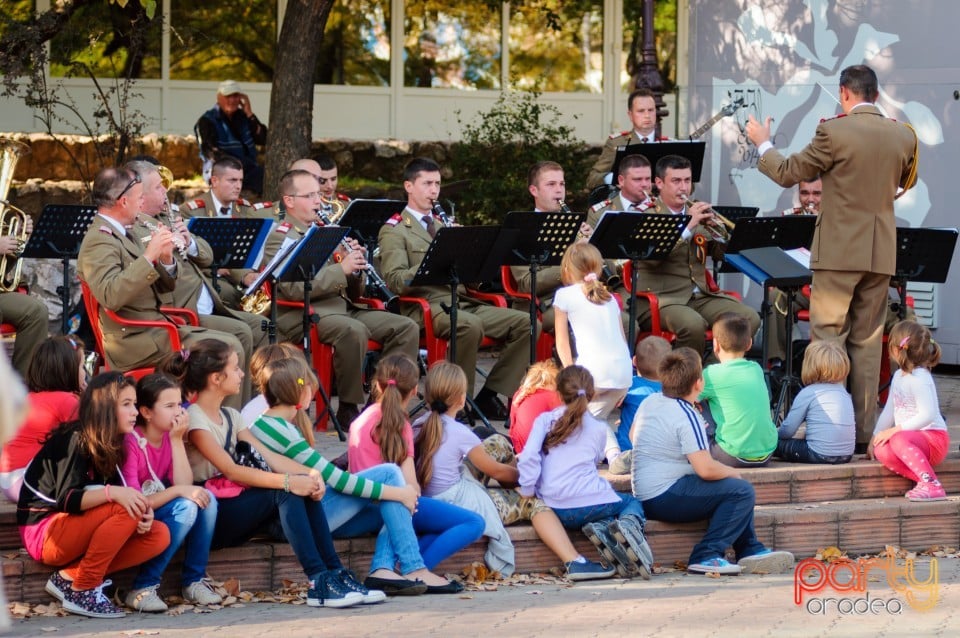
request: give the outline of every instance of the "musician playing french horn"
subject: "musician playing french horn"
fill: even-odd
[[[162,228],[171,230],[175,247],[173,254],[177,264],[176,287],[172,290],[157,293],[162,305],[190,309],[197,313],[200,326],[215,332],[236,337],[234,347],[241,347],[245,362],[249,360],[254,350],[266,342],[267,333],[262,329],[263,316],[230,309],[223,302],[219,294],[210,284],[206,274],[213,261],[213,251],[207,241],[190,233],[178,211],[174,210],[167,197],[167,189],[161,175],[166,169],[147,160],[129,162],[126,167],[140,175],[143,182],[143,195],[141,213],[128,232],[145,243]],[[243,399],[250,396],[250,378],[245,376],[241,392]]]
[[[644,212],[663,214],[690,215],[691,219],[669,257],[661,261],[638,261],[638,290],[654,292],[659,298],[661,319],[665,328],[677,336],[676,345],[693,347],[697,352],[704,352],[706,331],[721,313],[731,312],[748,318],[752,335],[760,327],[758,312],[727,295],[710,290],[706,280],[706,257],[719,255],[725,246],[715,241],[717,234],[704,226],[708,222],[716,223],[709,203],[689,201],[693,184],[691,164],[687,158],[671,154],[658,161],[655,172],[655,184],[661,193],[654,206]],[[643,329],[649,329],[650,323],[649,305],[645,299],[638,298],[639,320]]]
[[[21,265],[23,250],[33,230],[33,221],[30,215],[10,204],[5,203],[17,161],[24,147],[16,142],[0,139],[0,201],[0,233],[0,275],[3,279],[0,286],[0,322],[11,324],[16,328],[12,365],[21,375],[25,375],[33,349],[48,336],[48,311],[46,306],[38,297],[16,293],[18,283],[16,272]]]
[[[364,272],[367,266],[366,251],[356,242],[349,238],[350,252],[338,250],[330,260],[320,268],[311,282],[310,302],[317,320],[316,328],[320,341],[334,347],[334,368],[339,396],[338,420],[345,428],[359,413],[359,407],[364,401],[362,382],[362,367],[370,338],[383,344],[383,356],[400,352],[415,361],[418,355],[419,327],[414,321],[406,317],[359,306],[350,301],[347,289],[352,283],[363,281],[355,274]],[[284,222],[276,226],[267,238],[264,251],[264,262],[269,262],[287,243],[299,240],[318,219],[317,213],[323,202],[317,177],[309,170],[293,169],[282,175],[279,190],[286,215]],[[298,343],[303,339],[302,309],[281,306],[278,310],[277,329],[281,339]],[[285,300],[302,302],[304,298],[304,283],[284,283],[277,286],[274,297]]]

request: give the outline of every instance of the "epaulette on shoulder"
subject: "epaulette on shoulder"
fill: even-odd
[[[626,130],[618,133],[614,133],[610,134],[609,139],[613,139],[624,136],[629,135],[631,131],[630,130]]]
[[[610,205],[611,201],[610,199],[606,199],[596,203],[590,209],[595,212],[599,211],[609,205]]]
[[[100,232],[110,235],[114,235],[115,234],[113,228],[109,225],[103,225],[99,227]]]
[[[238,206],[252,207],[252,205],[250,201],[244,198],[237,198],[236,202]]]
[[[384,224],[390,226],[395,226],[402,220],[402,216],[400,213],[396,213],[388,219]]]
[[[821,123],[846,117],[846,113],[842,113],[830,118],[822,118],[820,119],[820,123]]]
[[[205,208],[205,201],[202,199],[195,199],[195,200],[188,202],[184,204],[185,208],[192,210],[196,210],[201,208]]]
[[[337,192],[339,193],[336,193],[336,199],[340,201],[348,202],[352,201],[350,197],[342,193]]]
[[[270,201],[263,202],[259,202],[252,205],[253,210],[260,210],[268,208],[272,208],[274,204]]]
[[[280,224],[276,227],[275,232],[285,235],[292,228],[292,224],[288,222],[283,222],[285,223]]]

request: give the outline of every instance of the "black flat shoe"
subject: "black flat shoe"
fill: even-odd
[[[477,409],[485,415],[489,420],[500,421],[506,421],[509,417],[509,412],[507,406],[494,394],[489,394],[481,398],[482,397],[474,398],[474,403]]]
[[[428,592],[429,587],[422,580],[394,579],[388,579],[370,576],[365,579],[363,585],[369,589],[374,589],[381,590],[389,596],[405,596],[420,595]]]
[[[464,589],[464,585],[457,581],[449,581],[446,585],[438,586],[427,586],[426,593],[429,594],[456,594],[462,592]]]

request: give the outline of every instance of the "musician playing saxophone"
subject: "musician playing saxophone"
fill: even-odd
[[[0,291],[0,322],[11,324],[16,328],[12,365],[24,377],[32,354],[36,346],[47,337],[49,313],[45,304],[36,296],[20,294],[15,291]],[[24,259],[21,255],[25,241],[15,234],[0,235],[0,255],[4,256],[8,264],[15,264],[17,259]],[[24,232],[27,237],[32,233],[33,225],[32,219],[28,214],[25,219]],[[14,269],[9,265],[6,271],[0,275],[5,276]],[[3,229],[5,232],[9,227],[5,225]],[[0,211],[5,207],[0,204]]]
[[[691,219],[685,228],[681,239],[667,258],[661,261],[638,261],[638,290],[653,292],[659,297],[660,316],[666,330],[676,334],[676,346],[690,346],[700,353],[704,352],[706,331],[719,315],[729,311],[747,317],[753,335],[760,326],[758,312],[727,295],[710,290],[706,280],[706,257],[719,253],[724,248],[713,241],[714,234],[704,228],[704,222],[713,218],[709,203],[688,201],[692,188],[692,174],[690,161],[682,156],[669,155],[656,162],[655,183],[661,193],[654,206],[647,213],[690,215]],[[638,298],[639,320],[643,329],[650,329],[650,307],[645,299]]]
[[[360,280],[356,273],[363,273],[367,266],[366,251],[353,240],[348,240],[352,249],[348,252],[338,250],[319,270],[311,281],[310,302],[317,320],[315,328],[321,342],[334,347],[334,368],[339,396],[338,421],[346,428],[359,413],[359,405],[365,401],[362,383],[362,368],[370,338],[383,344],[383,356],[400,352],[415,361],[418,354],[419,326],[409,318],[356,305],[348,299],[348,285]],[[318,219],[317,212],[323,203],[317,177],[307,170],[293,169],[281,177],[279,190],[286,213],[285,221],[274,228],[267,239],[264,251],[264,262],[268,263],[287,242],[299,240]],[[277,330],[283,340],[299,343],[303,339],[302,309],[281,306],[278,313]],[[304,298],[304,283],[284,283],[277,286],[276,298],[302,302]]]

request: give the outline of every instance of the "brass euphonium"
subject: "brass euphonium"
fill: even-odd
[[[252,294],[243,296],[240,301],[241,309],[245,312],[260,315],[266,315],[270,308],[272,302],[269,296],[261,286]]]
[[[0,236],[14,236],[17,241],[17,248],[13,254],[0,256],[0,290],[8,292],[16,290],[19,286],[22,268],[22,255],[29,237],[27,230],[27,213],[6,201],[18,160],[21,154],[30,151],[26,145],[12,140],[0,138]]]
[[[330,225],[338,225],[340,219],[343,215],[346,209],[346,207],[343,202],[338,199],[335,194],[333,198],[328,199],[321,194],[321,203],[325,211],[325,216]]]
[[[711,240],[725,244],[729,241],[730,236],[730,232],[736,224],[711,208],[706,210],[713,215],[712,219],[704,220],[701,224],[709,236]],[[687,206],[697,203],[697,201],[689,199],[685,194],[681,193],[679,196]]]

